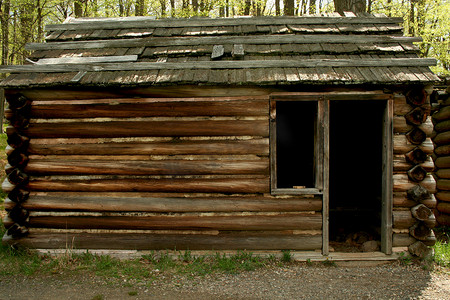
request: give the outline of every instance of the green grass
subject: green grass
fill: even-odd
[[[433,259],[436,264],[445,267],[450,268],[450,226],[444,226],[434,230],[438,239],[436,243],[433,248],[434,248],[434,254]]]

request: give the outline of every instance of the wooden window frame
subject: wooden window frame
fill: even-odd
[[[337,91],[318,93],[313,92],[289,93],[273,93],[270,97],[270,137],[271,193],[274,195],[303,195],[307,194],[322,195],[322,216],[323,220],[322,227],[322,254],[326,256],[329,255],[329,113],[330,101],[343,101],[347,100],[370,101],[380,100],[386,103],[383,117],[382,164],[382,197],[381,220],[381,252],[388,255],[392,254],[392,244],[393,232],[392,225],[393,195],[393,126],[394,102],[392,94],[383,92],[384,91],[359,91],[341,92]],[[316,138],[316,151],[319,151],[319,159],[316,158],[316,183],[315,188],[295,189],[276,189],[276,101],[318,101],[317,117]]]
[[[325,102],[323,96],[309,97],[303,97],[279,98],[275,95],[270,98],[270,146],[271,178],[271,195],[302,195],[307,194],[318,195],[322,195],[324,187],[323,180],[324,142],[324,134],[325,124],[324,120],[325,106]],[[300,102],[302,101],[317,102],[317,109],[315,123],[315,142],[314,146],[316,155],[315,156],[314,166],[315,180],[314,187],[309,187],[301,189],[289,188],[277,188],[277,161],[276,124],[276,103],[282,101],[293,101]]]

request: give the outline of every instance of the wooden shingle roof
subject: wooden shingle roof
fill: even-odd
[[[416,37],[406,37],[402,35],[401,18],[375,17],[344,17],[332,15],[324,17],[284,17],[197,19],[168,19],[156,20],[146,17],[106,19],[73,19],[63,24],[46,26],[47,34],[46,43],[29,43],[25,49],[32,50],[29,64],[20,66],[2,66],[0,71],[13,73],[0,84],[4,86],[93,85],[143,85],[166,84],[215,84],[238,85],[247,84],[272,85],[305,83],[312,84],[384,84],[425,83],[440,80],[428,69],[436,60],[418,58],[418,48],[412,43],[422,41]]]

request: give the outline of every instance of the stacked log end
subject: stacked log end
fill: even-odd
[[[434,172],[437,183],[437,191],[436,195],[437,201],[437,205],[435,211],[437,222],[441,225],[450,226],[450,88],[448,85],[446,88],[440,89],[436,89],[433,93],[434,102],[436,102],[436,111],[433,113],[432,118],[434,125],[433,143],[435,144],[434,157],[436,167]]]
[[[3,238],[5,240],[21,237],[27,235],[28,231],[27,224],[29,217],[29,212],[23,208],[23,204],[27,200],[29,193],[26,189],[28,181],[28,175],[23,171],[28,162],[28,155],[27,150],[29,143],[29,138],[22,132],[27,128],[29,124],[31,109],[31,100],[20,94],[5,96],[9,106],[5,111],[5,115],[11,125],[7,128],[8,144],[6,151],[8,163],[5,167],[6,178],[2,185],[3,191],[8,193],[8,197],[4,200],[7,214],[3,220],[3,224],[7,230]]]
[[[432,159],[433,145],[431,138],[433,134],[433,126],[430,114],[431,109],[430,100],[430,93],[424,87],[410,89],[395,95],[394,102],[394,180],[393,243],[393,247],[407,247],[411,253],[420,256],[426,255],[428,246],[433,246],[436,240],[432,229],[436,224],[436,219],[433,209],[437,206],[434,194],[436,190],[436,182],[431,173],[434,169],[434,163]]]

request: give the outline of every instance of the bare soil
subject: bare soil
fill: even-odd
[[[366,266],[362,265],[326,266],[319,264],[294,263],[281,266],[275,265],[237,274],[214,273],[204,276],[197,276],[162,273],[155,272],[151,278],[139,281],[128,281],[122,278],[105,278],[89,274],[75,273],[46,275],[38,277],[18,277],[0,276],[0,299],[97,299],[226,299],[450,299],[450,269],[437,268],[430,272],[417,265],[404,266],[396,262],[377,266]]]

